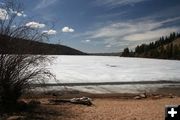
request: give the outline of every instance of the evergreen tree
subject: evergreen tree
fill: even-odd
[[[125,48],[122,54],[122,56],[127,57],[131,56],[130,55],[129,48]]]
[[[171,59],[175,59],[179,58],[180,60],[180,46],[174,45],[173,46],[173,41],[177,39],[178,38],[180,38],[180,33],[176,33],[174,32],[172,33],[168,36],[163,36],[159,38],[160,39],[154,42],[150,42],[149,44],[145,44],[139,45],[135,48],[135,52],[129,52],[129,49],[127,48],[125,48],[123,54],[121,55],[127,57],[131,56],[134,56],[139,57],[137,56],[144,57],[160,58],[164,58],[166,59],[170,58]]]

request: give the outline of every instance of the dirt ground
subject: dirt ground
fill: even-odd
[[[175,99],[168,98],[164,98],[162,99],[154,100],[150,99],[142,100],[128,100],[108,99],[97,99],[93,101],[94,105],[91,107],[83,106],[79,105],[75,105],[65,104],[61,106],[57,106],[54,108],[58,111],[62,111],[64,107],[70,115],[60,116],[56,117],[56,120],[64,119],[65,120],[163,120],[165,117],[165,105],[173,105],[180,104],[180,98],[173,98]],[[68,111],[69,109],[69,113]]]
[[[61,104],[57,105],[53,105],[49,104],[48,103],[47,99],[41,99],[42,104],[38,107],[37,108],[27,112],[21,113],[16,113],[12,115],[9,117],[4,118],[4,119],[11,120],[163,120],[165,116],[165,105],[173,105],[180,104],[180,97],[175,97],[177,98],[171,98],[151,99],[147,98],[142,100],[126,99],[104,98],[95,98],[93,101],[93,105],[89,107],[88,106],[80,105],[76,105],[68,103]]]

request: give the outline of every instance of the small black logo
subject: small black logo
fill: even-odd
[[[170,106],[166,106],[165,113],[166,115],[164,116],[166,116],[165,120],[180,120],[180,106],[170,105],[172,106],[168,105]]]

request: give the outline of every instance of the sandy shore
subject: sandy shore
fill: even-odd
[[[64,108],[65,108],[70,111],[69,114],[70,112],[69,116],[58,116],[57,119],[58,120],[62,119],[67,120],[163,120],[165,116],[165,105],[178,104],[180,104],[180,98],[176,98],[172,99],[168,98],[164,98],[162,99],[154,100],[150,99],[142,100],[131,100],[111,99],[95,99],[93,103],[95,104],[91,107],[87,107],[85,106],[75,105],[65,104],[61,106],[57,107],[56,111],[57,110]]]
[[[165,116],[165,105],[169,105],[180,104],[180,98],[178,97],[176,98],[171,98],[151,99],[149,98],[141,100],[128,99],[124,99],[98,98],[94,99],[93,104],[94,105],[89,107],[87,106],[81,105],[77,105],[68,103],[57,105],[53,105],[47,104],[47,99],[41,99],[42,105],[36,109],[28,113],[26,113],[21,115],[24,116],[24,120],[163,120]]]
[[[49,103],[48,99],[56,99],[53,97],[49,96],[49,98],[39,98],[35,100],[41,101],[41,105],[35,109],[26,112],[14,113],[10,117],[17,116],[21,116],[21,120],[163,120],[165,117],[165,105],[176,105],[180,104],[180,97],[175,97],[169,98],[169,96],[163,96],[160,98],[149,97],[139,100],[134,99],[132,95],[126,95],[113,94],[109,95],[95,95],[90,97],[93,97],[93,105],[91,106],[79,105],[68,103],[62,103],[53,105]],[[8,119],[9,117],[6,117],[6,118],[2,120],[16,120],[18,119]],[[24,99],[28,101],[30,99]],[[77,95],[73,96],[74,97]]]
[[[45,94],[38,93],[34,94],[33,92],[32,97],[26,97],[30,95],[27,95],[22,98],[26,101],[33,99],[37,100],[41,102],[41,105],[34,109],[29,111],[24,111],[17,113],[15,113],[8,115],[1,120],[17,120],[19,119],[7,119],[13,117],[20,116],[21,118],[20,120],[163,120],[165,117],[165,106],[168,105],[176,105],[180,104],[179,88],[175,88],[170,90],[165,88],[160,90],[155,93],[151,93],[147,94],[147,98],[140,99],[135,99],[136,96],[141,94],[93,94],[75,91],[62,92],[62,93],[57,92],[43,93]],[[51,99],[65,99],[77,97],[83,97],[81,96],[86,96],[92,98],[93,100],[93,105],[91,106],[79,105],[68,103],[52,104],[48,101]]]

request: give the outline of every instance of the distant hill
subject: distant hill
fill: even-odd
[[[171,33],[170,36],[162,37],[158,40],[154,42],[148,43],[150,44],[146,44],[138,45],[135,49],[135,51],[130,51],[129,48],[125,48],[121,56],[126,57],[138,57],[151,58],[168,59],[176,59],[180,60],[180,34],[178,33]]]
[[[16,38],[12,38],[4,35],[0,35],[0,53],[17,54],[36,54],[53,55],[86,55],[86,53],[80,51],[70,47],[62,45],[56,44],[51,44],[40,42],[27,40]]]

